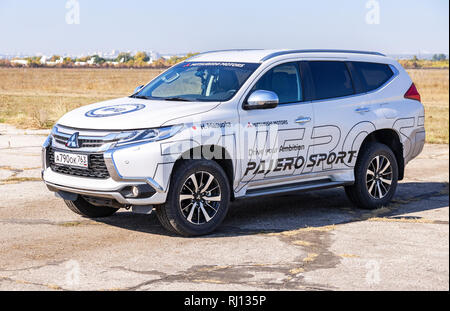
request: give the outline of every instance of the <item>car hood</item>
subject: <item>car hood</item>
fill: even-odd
[[[81,107],[66,113],[57,123],[64,126],[83,129],[120,130],[151,128],[167,125],[176,124],[175,119],[198,114],[208,111],[219,105],[219,102],[187,102],[177,101],[149,100],[126,97],[101,102]]]

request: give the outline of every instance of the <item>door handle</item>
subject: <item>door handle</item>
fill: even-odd
[[[359,113],[363,113],[371,111],[370,110],[370,108],[366,107],[360,107],[356,109],[355,108],[355,112]]]
[[[295,122],[299,124],[303,124],[311,121],[311,118],[309,117],[300,117],[296,119]]]

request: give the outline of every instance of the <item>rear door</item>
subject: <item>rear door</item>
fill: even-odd
[[[308,156],[307,171],[312,172],[323,172],[330,175],[346,169],[351,173],[356,161],[359,147],[366,135],[376,129],[373,122],[377,117],[375,110],[370,101],[370,96],[365,94],[360,79],[352,71],[351,63],[343,61],[330,61],[308,61],[306,65],[312,81],[314,93],[312,103],[315,119],[311,138],[314,152]],[[349,180],[354,177],[349,175]]]

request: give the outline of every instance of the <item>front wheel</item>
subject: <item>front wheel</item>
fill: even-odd
[[[360,208],[367,209],[375,209],[387,204],[390,202],[395,193],[398,181],[398,166],[395,156],[389,147],[380,143],[369,143],[365,147],[357,161],[355,168],[355,181],[354,185],[345,187],[345,191],[351,202]]]
[[[166,203],[156,208],[157,217],[162,225],[167,229],[173,232],[186,236],[192,236],[208,234],[216,229],[226,216],[230,199],[230,186],[226,175],[222,167],[214,161],[202,160],[188,160],[182,162],[175,170],[171,179],[171,184]]]

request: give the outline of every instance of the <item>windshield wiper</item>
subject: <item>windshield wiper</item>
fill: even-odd
[[[150,99],[150,97],[141,95],[131,95],[130,97],[134,98],[143,99]]]
[[[179,97],[169,97],[167,98],[162,98],[163,100],[168,101],[185,101],[189,102],[192,101],[185,98]]]

